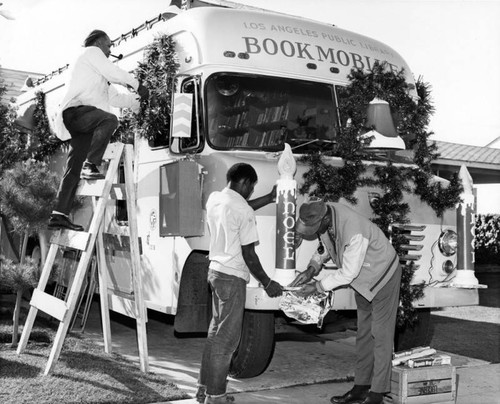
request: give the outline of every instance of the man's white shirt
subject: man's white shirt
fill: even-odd
[[[258,242],[258,235],[254,211],[240,194],[228,188],[224,188],[224,190],[213,192],[209,197],[207,203],[207,215],[208,225],[210,232],[210,250],[209,255],[210,261],[210,268],[224,273],[242,278],[248,283],[250,279],[250,272],[243,258],[241,245],[243,246]]]
[[[92,106],[111,113],[111,107],[130,108],[137,111],[139,107],[139,98],[137,94],[121,91],[111,84],[118,84],[125,87],[129,86],[135,90],[139,87],[139,81],[127,72],[114,64],[106,57],[100,48],[94,46],[86,47],[70,68],[66,92],[55,117],[55,132],[61,140],[66,140],[71,137],[63,122],[62,113],[67,108],[83,105]]]

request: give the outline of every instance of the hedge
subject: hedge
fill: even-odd
[[[475,263],[479,265],[500,265],[500,215],[496,214],[479,214],[476,216],[475,233]]]

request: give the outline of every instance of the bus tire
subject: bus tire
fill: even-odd
[[[234,354],[230,365],[229,376],[236,378],[248,378],[257,376],[264,372],[271,361],[274,351],[275,344],[274,333],[275,329],[274,318],[274,313],[270,312],[255,311],[245,310],[240,343],[237,350]]]
[[[431,312],[430,308],[417,309],[417,321],[413,327],[406,327],[403,329],[396,329],[395,338],[395,351],[407,350],[419,346],[428,346],[432,340],[433,334],[433,329],[432,325]]]

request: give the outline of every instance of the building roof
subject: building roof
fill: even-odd
[[[43,74],[31,72],[10,69],[6,69],[0,66],[0,75],[1,85],[5,85],[7,89],[5,93],[1,98],[2,103],[8,103],[11,99],[16,97],[21,94],[21,90],[28,76],[34,79],[37,79],[43,76]]]
[[[500,136],[498,137],[486,145],[486,147],[493,147],[500,148]]]
[[[496,148],[466,145],[440,141],[435,141],[440,157],[433,161],[432,165],[438,175],[447,178],[454,172],[458,172],[460,166],[465,165],[472,177],[475,184],[500,183],[500,149]]]

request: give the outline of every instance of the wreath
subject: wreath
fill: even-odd
[[[338,89],[338,95],[341,126],[339,132],[337,145],[328,150],[311,153],[303,157],[303,161],[310,167],[304,175],[304,184],[299,188],[299,193],[319,196],[328,201],[337,201],[342,198],[354,205],[357,203],[355,192],[359,186],[373,186],[381,189],[382,194],[374,208],[375,217],[374,221],[391,240],[397,252],[403,254],[401,246],[405,241],[404,237],[393,230],[393,225],[407,223],[411,207],[403,199],[404,192],[416,194],[435,211],[437,216],[441,217],[447,209],[454,208],[460,201],[462,186],[458,176],[454,175],[447,186],[435,181],[431,169],[431,162],[438,157],[436,144],[428,139],[433,133],[426,129],[434,109],[430,100],[430,86],[419,78],[416,83],[416,89],[419,99],[415,102],[410,95],[410,85],[405,81],[404,69],[393,73],[384,62],[375,64],[371,70],[353,69],[348,77],[350,82],[348,86]],[[373,160],[374,156],[365,149],[359,137],[369,129],[365,127],[366,110],[369,102],[375,98],[383,99],[389,103],[398,133],[405,142],[407,149],[414,149],[413,162],[415,166],[394,165],[390,160],[383,165],[377,165],[372,176],[366,176],[366,161]],[[423,297],[425,284],[411,285],[415,269],[413,263],[407,261],[403,266],[400,298],[401,302],[398,314],[398,327],[402,328],[413,325],[417,318],[417,312],[413,305],[414,301]],[[325,160],[329,156],[343,157],[344,163],[343,167],[333,167]]]

